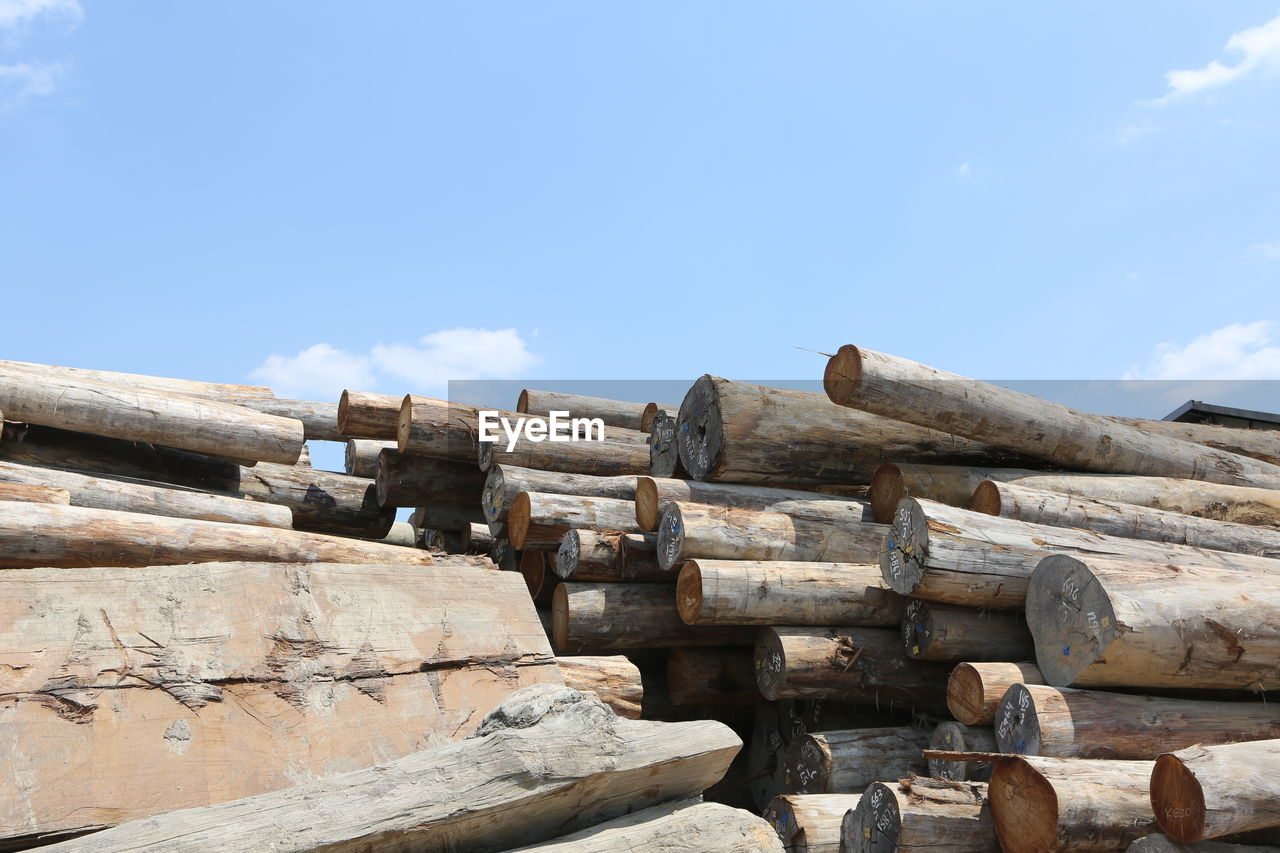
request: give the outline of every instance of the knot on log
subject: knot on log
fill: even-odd
[[[593,695],[555,684],[542,684],[521,688],[510,693],[501,704],[487,715],[471,738],[477,738],[504,731],[525,729],[552,724],[571,727],[580,732],[584,739],[616,736],[616,713]]]

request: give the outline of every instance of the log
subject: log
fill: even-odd
[[[1173,561],[1155,564],[1053,555],[1042,560],[1036,569],[1027,598],[1028,620],[1035,641],[1039,668],[1048,684],[1056,686],[1097,687],[1127,687],[1270,690],[1280,686],[1280,623],[1259,613],[1260,602],[1280,600],[1280,572],[1218,569]]]
[[[1104,416],[1090,414],[1026,394],[931,368],[905,359],[846,345],[828,361],[823,382],[830,400],[841,405],[943,431],[1021,453],[1069,470],[1164,476],[1273,489],[1280,488],[1280,466],[1133,427]]]
[[[71,505],[71,494],[68,490],[51,486],[8,483],[0,482],[0,501],[20,501],[66,505]]]
[[[625,656],[583,656],[557,657],[556,661],[566,686],[573,689],[593,694],[612,709],[618,716],[633,719],[640,719],[643,696],[643,690],[640,669]]]
[[[356,391],[348,389],[342,392],[338,405],[337,414],[338,431],[341,435],[352,438],[364,438],[391,441],[396,439],[402,398],[398,396]]]
[[[0,789],[0,847],[20,846],[158,814],[272,791],[384,762],[466,736],[515,687],[561,680],[549,644],[517,578],[454,562],[407,571],[399,565],[219,563],[127,569],[111,568],[8,570],[0,573],[0,736],[8,783]],[[79,843],[98,850],[96,835]],[[240,849],[263,850],[255,841]]]
[[[411,548],[416,547],[418,538],[414,529],[408,522],[393,522],[390,530],[386,535],[375,541],[398,546]]]
[[[548,471],[570,472],[600,476],[636,475],[650,473],[648,436],[642,433],[616,428],[607,428],[604,440],[587,439],[552,441],[534,441],[521,434],[510,451],[506,444],[481,442],[474,456],[482,470],[487,471],[497,464],[516,466]]]
[[[556,649],[569,651],[736,645],[751,644],[756,632],[749,628],[727,627],[690,627],[681,621],[676,611],[674,589],[667,585],[643,583],[561,583],[555,590],[552,603],[552,640]]]
[[[474,737],[318,782],[191,811],[158,816],[48,848],[55,852],[122,853],[152,847],[171,853],[226,853],[268,849],[278,853],[313,851],[404,851],[432,853],[462,849],[483,853],[545,839],[664,801],[694,796],[722,777],[741,743],[728,727],[716,722],[657,723],[619,718],[595,698],[560,686],[540,685],[515,691],[482,722]]]
[[[1154,824],[1149,795],[1149,783],[1154,761],[1117,761],[1024,756],[998,760],[989,784],[989,801],[996,832],[1003,849],[1041,853],[1055,851],[1122,851],[1127,845],[1152,831]]]
[[[886,537],[880,563],[885,578],[895,591],[925,599],[966,606],[1006,609],[1025,607],[1028,581],[1038,561],[1057,551],[1149,562],[1170,562],[1267,572],[1280,570],[1280,562],[1250,555],[1232,554],[1169,543],[1150,542],[991,516],[910,497],[902,502]]]
[[[37,487],[45,486],[68,492],[70,505],[162,516],[291,529],[294,515],[287,507],[244,499],[238,495],[209,493],[144,481],[92,476],[76,472],[0,461],[0,483]]]
[[[234,403],[249,399],[265,399],[274,397],[270,387],[208,382],[195,380],[174,378],[5,360],[0,360],[0,369],[10,369],[48,374],[63,380],[97,382],[205,398]]]
[[[650,464],[648,474],[658,478],[684,478],[688,476],[679,457],[676,417],[663,413],[657,413],[650,426],[649,435]]]
[[[895,851],[945,850],[954,853],[997,853],[1000,849],[991,815],[987,786],[980,783],[960,783],[914,776],[897,782],[873,782],[863,793],[857,806],[849,811],[842,822],[843,853],[891,853]]]
[[[637,529],[632,502],[626,500],[535,492],[522,492],[516,496],[508,513],[508,531],[511,542],[517,549],[540,543],[557,547],[566,530],[573,529],[609,530],[634,533]]]
[[[482,491],[481,502],[487,522],[500,522],[506,520],[512,503],[520,492],[534,492],[632,500],[635,496],[636,480],[634,476],[599,477],[594,475],[534,470],[510,465],[494,465],[488,472]]]
[[[811,518],[797,518],[779,513],[695,504],[673,501],[664,510],[658,533],[658,560],[663,568],[669,570],[695,558],[767,561],[825,561],[863,563],[873,562],[879,557],[886,530],[885,526],[854,520],[853,515],[861,509],[854,505],[853,511],[833,511],[828,520],[822,521]]]
[[[1273,464],[1280,464],[1280,432],[1272,429],[1258,429],[1230,427],[1216,424],[1131,418],[1111,416],[1113,420],[1150,432],[1261,460]]]
[[[389,563],[408,565],[429,565],[432,559],[426,552],[373,542],[295,531],[228,523],[174,518],[94,508],[0,501],[0,568],[114,566],[136,567],[238,559],[278,562]]]
[[[441,531],[458,530],[465,526],[482,521],[483,512],[478,506],[472,505],[447,504],[434,504],[417,507],[410,517],[410,523],[420,529],[429,528]]]
[[[454,504],[474,507],[484,487],[486,476],[470,464],[400,453],[395,449],[385,448],[380,451],[375,484],[378,502],[383,507],[411,507]]]
[[[513,419],[523,417],[517,413],[480,407],[414,395],[406,395],[400,402],[395,435],[398,449],[402,452],[458,461],[474,462],[481,447],[487,445],[479,441],[480,433],[479,415],[480,411],[493,412],[498,416]]]
[[[517,563],[518,570],[524,579],[531,599],[543,606],[549,604],[556,585],[556,579],[552,568],[548,565],[549,556],[545,551],[526,550],[520,552]]]
[[[232,401],[237,404],[261,413],[300,421],[303,426],[304,439],[341,442],[347,440],[339,429],[337,421],[338,404],[331,402],[310,401],[279,398],[272,396],[248,397]]]
[[[681,618],[690,625],[786,625],[819,626],[838,624],[873,626],[893,626],[900,625],[904,599],[887,588],[877,565],[849,563],[776,562],[697,559],[684,562],[677,585],[677,604]]]
[[[552,411],[567,412],[572,418],[599,418],[605,425],[639,431],[646,404],[591,396],[530,389],[524,389],[520,392],[516,409],[518,413],[548,417]]]
[[[1190,747],[1159,756],[1150,778],[1150,804],[1161,830],[1176,841],[1190,843],[1232,834],[1280,826],[1280,775],[1275,772],[1280,763],[1280,740],[1271,739],[1244,743]]]
[[[766,700],[797,698],[829,699],[888,707],[898,703],[928,711],[945,707],[944,689],[946,668],[936,663],[910,660],[902,655],[897,632],[889,629],[851,626],[836,628],[771,627],[760,629],[755,651],[758,688]]]
[[[560,579],[590,582],[641,582],[672,581],[671,573],[662,570],[656,560],[656,535],[646,534],[570,529],[561,538],[555,561],[555,573]],[[649,551],[632,552],[632,558],[628,559],[625,542],[634,539],[643,542],[646,538],[652,540]]]
[[[385,448],[395,449],[396,445],[394,441],[352,438],[346,440],[344,459],[344,470],[346,474],[371,479],[377,476],[380,451]]]
[[[913,659],[956,662],[965,661],[998,661],[1017,660],[1034,656],[1035,648],[1023,614],[976,610],[910,598],[906,604],[901,626],[906,654]]]
[[[638,476],[635,481],[635,515],[641,530],[652,531],[657,529],[662,513],[672,501],[776,512],[798,517],[810,517],[822,520],[830,518],[833,511],[858,516],[853,520],[869,520],[866,515],[867,502],[858,498],[797,490]],[[859,514],[850,504],[860,506],[865,511]]]
[[[487,553],[491,550],[495,538],[487,524],[475,523],[470,523],[460,530],[460,550],[466,553],[479,554]]]
[[[928,734],[912,727],[888,727],[841,730],[802,734],[790,743],[784,763],[784,792],[791,794],[824,794],[861,792],[877,779],[898,779],[910,773],[923,773],[927,769],[922,751],[928,740]]]
[[[638,429],[643,432],[649,433],[656,418],[662,416],[674,419],[678,414],[680,405],[649,402],[644,407]]]
[[[992,753],[997,751],[995,734],[990,727],[976,727],[950,721],[938,723],[929,739],[928,748],[935,751]],[[957,761],[931,757],[927,759],[928,775],[933,778],[961,782],[971,781],[988,782],[992,771],[992,764],[988,762]]]
[[[10,418],[30,423],[129,440],[146,442],[229,458],[292,464],[298,460],[304,439],[300,421],[261,414],[250,409],[210,399],[78,379],[13,368],[0,368],[0,406]]]
[[[1280,711],[1260,702],[1219,702],[1078,690],[1040,685],[1015,684],[1010,687],[998,708],[995,726],[996,740],[1000,752],[1065,757],[1123,759],[1156,759],[1160,754],[1195,744],[1209,745],[1280,737]]]
[[[697,648],[672,648],[667,659],[667,684],[672,702],[677,706],[719,705],[756,705],[762,701],[756,686],[753,648],[748,645],[739,647]]]
[[[922,498],[958,507],[968,507],[975,489],[985,480],[1011,481],[1044,473],[1031,469],[919,464],[902,462],[888,462],[878,467],[872,477],[870,485],[870,501],[873,519],[880,523],[890,523],[901,500],[907,497]],[[1091,478],[1112,475],[1082,475]]]
[[[545,843],[520,848],[509,853],[616,853],[620,851],[649,851],[653,853],[785,853],[783,845],[768,822],[744,810],[719,803],[686,800],[642,810]]]
[[[970,506],[973,510],[987,514],[1062,527],[1078,527],[1113,536],[1185,545],[1215,550],[1280,558],[1280,529],[1206,519],[1169,511],[1030,488],[1014,483],[1004,483],[988,480],[976,487]]]
[[[1206,841],[1193,844],[1185,844],[1177,842],[1161,834],[1153,834],[1137,840],[1126,848],[1126,853],[1280,853],[1280,847],[1223,843],[1212,841]]]
[[[952,671],[947,685],[948,708],[957,720],[968,726],[990,726],[994,724],[996,713],[1000,703],[1009,687],[1015,684],[1044,684],[1044,678],[1034,663],[974,662],[958,663]]]
[[[788,794],[775,796],[765,809],[765,816],[783,842],[788,853],[841,853],[840,827],[845,814],[858,804],[859,794]]]

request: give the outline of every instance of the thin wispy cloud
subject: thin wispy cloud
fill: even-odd
[[[7,65],[0,65],[0,110],[11,109],[31,97],[48,95],[55,90],[58,79],[63,75],[63,66],[57,63],[49,64],[36,62]]]
[[[1147,364],[1134,367],[1124,375],[1124,379],[1150,379],[1169,380],[1194,379],[1280,379],[1280,324],[1268,321],[1229,325],[1197,337],[1185,345],[1159,343]]]
[[[73,27],[84,19],[84,11],[77,0],[0,0],[0,34],[7,46],[12,46],[21,40],[30,25],[37,19],[46,18],[52,21],[61,21]]]
[[[1280,240],[1271,242],[1256,244],[1251,247],[1253,251],[1265,257],[1273,259],[1280,259]]]
[[[964,161],[956,170],[956,174],[963,178],[968,178],[972,176],[973,172],[971,164],[969,161]]]
[[[268,385],[280,396],[327,400],[336,399],[344,388],[402,393],[408,392],[440,397],[447,395],[447,383],[452,380],[510,377],[517,375],[537,361],[516,329],[491,330],[458,328],[430,333],[414,343],[377,344],[366,353],[356,353],[335,348],[326,343],[313,345],[292,356],[273,354],[249,374],[250,378]]]
[[[0,46],[11,50],[21,43],[33,23],[39,18],[61,21],[74,28],[85,16],[78,0],[0,0]],[[26,60],[0,64],[0,111],[10,110],[33,97],[46,96],[54,91],[65,70],[64,64]]]
[[[1163,105],[1187,96],[1219,88],[1251,75],[1280,68],[1280,14],[1263,24],[1235,33],[1227,41],[1225,51],[1229,54],[1241,56],[1234,64],[1225,64],[1216,59],[1199,68],[1168,71],[1165,76],[1169,92],[1152,102],[1157,105]]]

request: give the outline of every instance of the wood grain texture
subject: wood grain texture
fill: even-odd
[[[785,853],[782,842],[767,821],[746,811],[719,803],[688,801],[679,802],[648,808],[545,843],[520,848],[509,853]]]
[[[1158,757],[1151,775],[1150,804],[1161,830],[1176,841],[1191,842],[1222,837],[1228,834],[1280,827],[1280,775],[1276,771],[1280,758],[1280,740],[1272,739],[1244,743],[1209,746],[1193,746]]]
[[[980,783],[964,783],[911,776],[896,782],[873,782],[863,793],[857,806],[848,812],[842,827],[843,853],[910,853],[939,850],[955,853],[996,853],[1000,850],[990,812],[987,786]]]

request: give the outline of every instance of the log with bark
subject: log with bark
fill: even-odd
[[[375,484],[379,505],[386,507],[411,507],[453,504],[474,507],[485,483],[486,475],[467,463],[406,454],[387,448],[380,451]]]
[[[67,489],[50,486],[28,484],[0,482],[0,501],[19,501],[65,505],[71,505],[71,493]]]
[[[312,401],[278,398],[271,396],[260,396],[233,400],[237,404],[265,414],[297,420],[302,423],[305,440],[313,440],[343,442],[346,438],[339,429],[337,421],[338,404],[331,402]]]
[[[553,570],[549,565],[549,556],[545,551],[526,550],[518,552],[517,569],[525,580],[530,598],[540,606],[546,606],[550,603],[557,581]]]
[[[660,416],[664,416],[674,419],[678,414],[680,408],[678,404],[648,402],[644,407],[638,429],[643,432],[649,433],[656,418]]]
[[[992,728],[969,726],[953,721],[944,721],[937,725],[929,738],[928,749],[935,752],[967,752],[996,753],[996,739]],[[929,777],[961,782],[968,781],[988,782],[992,769],[991,762],[955,761],[930,756],[927,762]]]
[[[513,501],[507,518],[509,538],[515,547],[522,548],[539,544],[556,548],[565,532],[571,529],[609,530],[623,532],[637,532],[633,503],[623,499],[578,496],[538,492],[520,492]]]
[[[648,473],[654,477],[667,479],[674,478],[684,479],[688,476],[679,458],[678,440],[675,416],[657,412],[648,431],[649,437],[649,455],[650,465]]]
[[[481,502],[487,522],[500,522],[506,520],[512,503],[520,492],[534,492],[631,500],[635,498],[636,477],[628,475],[604,477],[583,474],[535,470],[512,465],[494,465],[488,471],[481,494]]]
[[[648,435],[618,428],[607,428],[604,439],[584,438],[556,441],[531,439],[522,433],[509,451],[505,440],[480,443],[474,456],[482,470],[487,471],[497,464],[516,466],[548,471],[569,472],[601,476],[650,474]]]
[[[396,441],[402,396],[363,392],[347,389],[342,392],[338,405],[337,420],[339,433],[346,437],[374,439],[389,441]]]
[[[672,501],[663,513],[658,532],[658,557],[661,567],[669,570],[695,558],[771,561],[829,561],[863,563],[874,562],[878,557],[884,540],[885,526],[854,520],[861,507],[852,504],[850,509],[833,509],[827,520],[797,518],[779,513],[695,504]]]
[[[822,626],[840,624],[875,626],[899,626],[903,609],[903,599],[887,587],[877,566],[864,563],[775,562],[739,560],[696,560],[686,561],[680,571],[677,586],[677,606],[684,621],[692,625],[781,625]]]
[[[1014,684],[1009,688],[998,709],[995,725],[996,739],[1000,752],[1063,757],[1130,759],[1153,759],[1166,752],[1195,744],[1209,745],[1280,737],[1280,711],[1262,702],[1220,702],[1080,690],[1042,685]]]
[[[841,853],[841,826],[845,814],[858,804],[859,794],[785,794],[773,797],[764,810],[764,815],[784,844],[787,853]]]
[[[520,848],[508,853],[617,853],[621,851],[660,853],[787,853],[783,845],[768,821],[744,810],[720,803],[686,800],[646,809],[543,843]]]
[[[1239,428],[1207,423],[1143,419],[1111,416],[1113,420],[1150,432],[1179,439],[1280,465],[1280,431],[1269,429]]]
[[[1135,841],[1126,848],[1126,853],[1280,853],[1280,846],[1264,846],[1252,844],[1239,844],[1208,841],[1189,844],[1174,841],[1163,834],[1153,834]]]
[[[751,646],[709,648],[673,648],[667,658],[667,684],[672,702],[680,706],[701,706],[756,705],[762,701],[756,686],[753,650]]]
[[[523,389],[518,398],[516,411],[521,414],[530,414],[546,417],[553,411],[567,412],[570,417],[579,418],[600,419],[605,425],[638,431],[642,429],[642,419],[647,404],[591,396],[532,389]]]
[[[1047,683],[1058,686],[1093,687],[1136,687],[1270,690],[1280,686],[1280,622],[1261,607],[1263,602],[1280,601],[1280,561],[1262,560],[1278,569],[1257,571],[1243,561],[1258,559],[1224,554],[1242,563],[1239,569],[1208,567],[1172,560],[1156,564],[1063,555],[1047,556],[1035,569],[1027,599],[1028,621],[1036,643],[1038,666]]]
[[[410,523],[419,529],[428,528],[441,531],[460,530],[464,527],[483,521],[483,512],[478,505],[463,505],[451,503],[417,506],[410,517]],[[395,507],[386,509],[394,511]]]
[[[1280,466],[1152,432],[995,385],[948,373],[909,360],[847,345],[828,361],[823,382],[830,400],[841,405],[1003,447],[1069,470],[1151,475],[1275,489],[1280,487]],[[903,454],[900,459],[919,458]]]
[[[1035,664],[1028,662],[1009,663],[1003,662],[963,662],[956,665],[949,676],[947,688],[948,706],[953,716],[962,723],[969,726],[990,726],[994,724],[996,713],[1000,703],[1009,687],[1015,684],[1044,684],[1044,678]]]
[[[624,656],[580,656],[557,657],[556,661],[566,686],[574,689],[593,694],[622,717],[640,719],[643,699],[643,689],[640,670],[634,663]]]
[[[928,740],[927,732],[911,727],[884,727],[805,733],[791,742],[784,760],[783,792],[793,794],[859,793],[876,780],[902,778],[908,774],[925,772],[926,764],[922,751]]]
[[[748,645],[754,641],[755,630],[743,627],[691,627],[681,621],[675,607],[675,589],[670,585],[646,583],[561,583],[554,591],[552,603],[552,640],[556,649],[574,652],[588,650],[660,648],[690,646]]]
[[[1251,742],[1211,746],[1193,746],[1158,757],[1150,779],[1150,804],[1161,830],[1176,841],[1189,842],[1280,826],[1280,775],[1275,771],[1280,765],[1280,740],[1271,739]]]
[[[659,566],[656,559],[656,534],[571,529],[565,532],[561,538],[555,561],[555,573],[560,579],[590,582],[671,582],[675,578]],[[635,543],[630,549],[628,543]]]
[[[100,370],[4,360],[0,360],[0,369],[9,368],[17,370],[48,374],[63,380],[97,382],[224,401],[234,403],[248,399],[267,399],[275,397],[270,387],[222,383]]]
[[[379,454],[383,448],[396,449],[396,442],[383,440],[351,438],[346,440],[344,456],[344,472],[349,475],[373,479],[378,472]]]
[[[865,511],[856,520],[869,520],[866,513],[867,502],[858,498],[788,489],[651,477],[637,477],[635,484],[635,514],[641,530],[650,531],[657,529],[662,513],[671,502],[676,501],[776,512],[799,517],[829,518],[832,510],[857,514],[846,504],[859,504]]]
[[[729,728],[718,722],[657,723],[619,718],[592,696],[560,686],[540,685],[516,691],[484,719],[472,738],[397,759],[380,766],[258,796],[139,821],[48,848],[60,852],[120,853],[148,848],[174,853],[227,853],[268,849],[281,853],[325,850],[402,851],[433,853],[462,849],[483,853],[550,838],[657,803],[694,796],[721,778],[742,744]]]
[[[459,530],[459,541],[460,551],[473,554],[479,554],[488,553],[492,547],[495,537],[487,524],[477,523],[469,523],[466,527]]]
[[[898,851],[946,850],[950,853],[997,853],[1001,848],[996,836],[985,784],[970,782],[966,783],[913,776],[897,782],[873,782],[863,792],[857,806],[848,812],[842,823],[842,853],[894,853]]]
[[[901,626],[906,654],[913,659],[943,661],[998,661],[1017,660],[1034,656],[1035,648],[1023,614],[997,611],[985,611],[910,598],[906,603]]]

